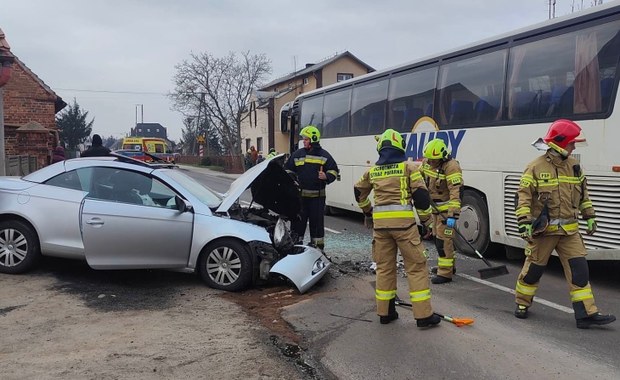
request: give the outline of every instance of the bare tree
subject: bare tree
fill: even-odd
[[[211,130],[206,131],[208,141],[214,133],[220,136],[225,149],[228,154],[235,155],[241,155],[241,124],[248,116],[248,111],[251,100],[250,96],[255,88],[261,85],[271,72],[271,61],[263,54],[251,55],[249,51],[238,54],[231,52],[228,56],[219,58],[207,53],[191,54],[191,58],[175,66],[176,72],[174,77],[175,85],[175,92],[170,95],[174,103],[174,108],[188,115],[198,115],[197,126],[207,126]]]

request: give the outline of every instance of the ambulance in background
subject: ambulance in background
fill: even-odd
[[[124,137],[122,145],[123,154],[132,157],[132,158],[148,162],[152,161],[152,158],[142,153],[145,152],[160,158],[164,161],[174,163],[174,156],[167,147],[165,140],[161,138],[149,137]]]

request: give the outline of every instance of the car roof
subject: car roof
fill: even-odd
[[[174,168],[176,165],[163,162],[149,163],[111,152],[109,156],[82,157],[65,160],[45,167],[23,177],[24,180],[39,183],[44,182],[50,178],[63,172],[76,169],[81,167],[98,166],[113,166],[121,168],[132,169],[146,173],[149,173],[156,169],[165,168]]]

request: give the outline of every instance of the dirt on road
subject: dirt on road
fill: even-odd
[[[309,359],[304,358],[302,340],[279,315],[281,307],[312,297],[312,291],[302,296],[287,284],[281,283],[233,294],[207,288],[195,275],[156,271],[94,271],[83,263],[64,260],[47,259],[38,270],[24,275],[0,275],[0,321],[3,327],[0,348],[0,363],[3,379],[132,379],[136,378],[259,379],[326,379]]]

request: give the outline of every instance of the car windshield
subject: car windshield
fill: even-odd
[[[209,207],[212,208],[218,207],[222,202],[222,198],[215,192],[209,188],[201,184],[192,178],[177,170],[171,169],[163,169],[160,171],[165,172],[165,175],[171,178],[181,185],[186,190],[203,203]]]

